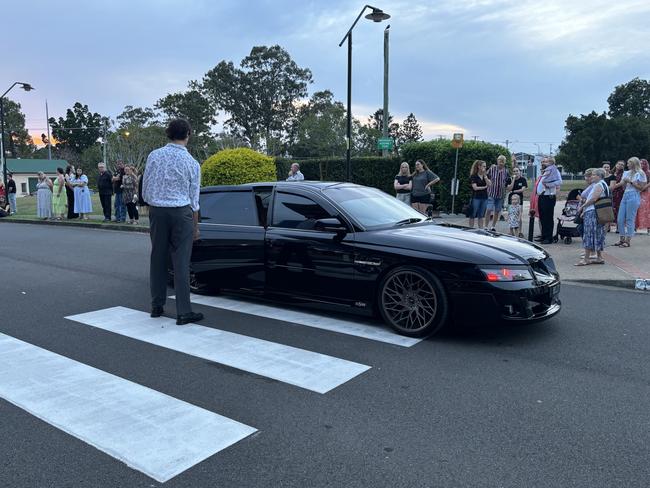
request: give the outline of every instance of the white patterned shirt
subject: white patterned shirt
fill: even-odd
[[[142,196],[148,205],[159,207],[182,207],[190,205],[195,212],[199,210],[199,198],[201,179],[199,163],[192,157],[184,146],[172,143],[168,143],[167,145],[151,152],[148,157],[143,178]]]

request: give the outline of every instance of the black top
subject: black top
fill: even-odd
[[[16,184],[14,180],[12,179],[7,181],[7,185],[8,191],[9,194],[14,193],[15,195],[16,191]]]
[[[112,175],[110,171],[106,170],[103,174],[98,174],[97,179],[97,183],[98,193],[101,195],[112,195],[113,191]]]
[[[608,187],[609,187],[614,180],[615,183],[616,179],[616,175],[613,173],[611,173],[611,174],[603,179],[603,181],[605,181]]]
[[[119,177],[119,181],[113,182],[113,191],[116,193],[122,193],[122,181],[123,177],[125,174],[123,167],[116,172],[115,176]]]
[[[395,176],[395,180],[396,180],[398,184],[403,185],[408,184],[411,180],[411,176],[409,175],[401,175],[399,174]],[[396,191],[396,193],[401,194],[408,194],[412,192],[410,190],[402,189],[401,189]]]
[[[470,185],[475,184],[479,187],[484,187],[487,183],[485,179],[481,177],[477,174],[470,177]],[[474,190],[472,186],[473,195],[471,196],[476,199],[487,199],[488,195],[487,194],[487,188],[480,190]]]
[[[508,196],[508,204],[511,204],[512,196],[515,190],[520,190],[523,188],[527,188],[527,178],[521,176],[515,180],[512,190]],[[522,193],[518,193],[520,197],[520,203],[523,203],[523,191]],[[507,182],[508,186],[512,181],[509,177]]]

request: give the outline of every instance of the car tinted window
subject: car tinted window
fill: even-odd
[[[277,227],[313,230],[318,219],[334,217],[330,213],[317,203],[309,198],[293,194],[278,192],[275,199],[273,210],[273,226]]]
[[[243,192],[222,192],[202,193],[200,196],[200,213],[202,222],[214,224],[246,225],[250,226],[259,225],[256,206],[252,191],[247,191]]]

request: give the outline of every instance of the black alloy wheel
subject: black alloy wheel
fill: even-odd
[[[448,301],[442,285],[434,275],[426,270],[415,267],[400,267],[390,272],[383,280],[379,290],[379,310],[385,322],[401,334],[409,336],[418,337],[435,333],[444,325],[447,317]]]

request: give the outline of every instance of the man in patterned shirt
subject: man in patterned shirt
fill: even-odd
[[[200,165],[189,153],[186,148],[191,131],[189,123],[183,119],[174,119],[169,124],[166,130],[167,137],[172,141],[165,146],[152,151],[148,157],[143,178],[142,197],[149,204],[150,234],[152,246],[150,262],[150,284],[152,299],[151,317],[160,317],[164,312],[163,307],[166,301],[167,289],[167,267],[168,257],[171,253],[174,275],[175,296],[177,313],[177,325],[182,325],[203,320],[203,314],[192,312],[190,298],[190,264],[193,241],[199,239],[198,219],[200,184]]]

